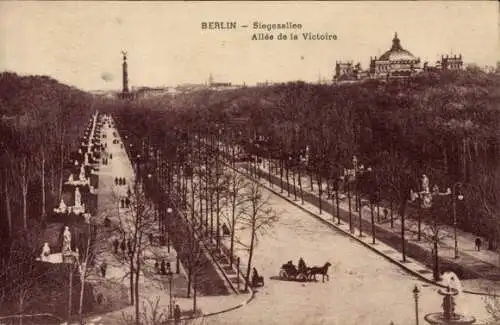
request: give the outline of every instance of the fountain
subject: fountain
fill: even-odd
[[[443,312],[431,313],[424,316],[425,320],[430,324],[443,325],[461,325],[472,324],[476,322],[475,316],[463,315],[455,312],[456,303],[455,302],[455,298],[462,291],[461,284],[457,276],[452,272],[446,272],[442,277],[446,288],[442,288],[438,290],[438,293],[443,296],[443,302],[442,304]]]

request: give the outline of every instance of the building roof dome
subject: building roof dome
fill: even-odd
[[[387,51],[382,55],[380,56],[379,60],[386,61],[418,61],[419,59],[413,55],[413,54],[406,50],[401,46],[400,40],[397,36],[396,32],[395,35],[392,41],[392,45],[391,49]]]

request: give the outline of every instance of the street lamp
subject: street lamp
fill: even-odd
[[[166,274],[167,280],[168,278],[169,288],[169,317],[172,318],[172,286],[173,274],[170,268],[169,268]]]
[[[459,258],[458,246],[457,233],[457,225],[456,206],[456,201],[457,199],[461,201],[465,198],[464,197],[461,193],[457,195],[457,187],[462,187],[463,184],[460,182],[456,182],[452,187],[452,199],[453,215],[454,237],[454,257],[455,259]]]
[[[169,231],[170,233],[170,227],[168,227],[167,232],[167,252],[170,253],[170,236]],[[173,211],[169,206],[166,211],[168,215],[168,220],[167,224],[170,225],[170,223],[171,215]]]
[[[419,325],[419,320],[418,303],[419,295],[420,291],[417,285],[415,285],[413,291],[414,298],[415,302],[415,309],[416,325]]]

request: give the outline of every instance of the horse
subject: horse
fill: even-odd
[[[328,268],[332,265],[331,264],[330,262],[327,262],[323,265],[325,266],[319,267],[315,266],[310,268],[308,268],[308,278],[310,279],[314,278],[315,282],[316,280],[316,274],[318,274],[322,275],[322,282],[324,282],[325,278],[325,276],[329,282]]]

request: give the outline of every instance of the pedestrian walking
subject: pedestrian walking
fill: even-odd
[[[109,228],[111,225],[111,221],[107,215],[104,220],[104,227]]]
[[[121,251],[122,249],[122,254],[125,254],[126,246],[126,244],[125,239],[123,239],[120,245]]]
[[[383,212],[384,216],[384,219],[387,219],[388,218],[388,214],[389,212],[387,208],[384,208]]]
[[[180,308],[178,304],[176,304],[174,310],[174,319],[175,325],[179,325],[180,323],[181,312]]]
[[[106,260],[105,262],[104,260],[100,267],[102,277],[105,278],[106,274],[107,266]]]
[[[130,238],[127,242],[128,251],[129,255],[132,255],[133,253],[133,248],[132,241]]]
[[[164,275],[167,273],[166,270],[165,264],[165,260],[164,259],[161,261],[160,272],[163,276]]]
[[[480,251],[481,245],[482,243],[480,238],[478,236],[475,241],[475,249],[478,251]]]
[[[118,252],[119,242],[118,238],[115,238],[113,242],[114,252],[116,255]]]

